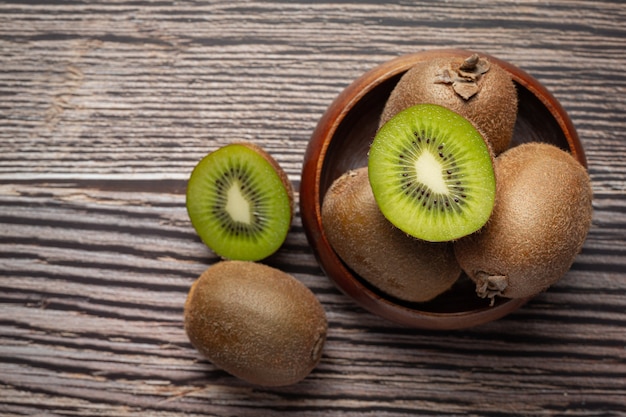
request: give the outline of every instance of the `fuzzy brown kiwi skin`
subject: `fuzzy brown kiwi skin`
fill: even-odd
[[[496,158],[495,169],[497,183],[496,202],[491,218],[481,231],[455,242],[454,247],[456,256],[463,269],[476,284],[477,293],[483,297],[527,298],[540,293],[559,280],[571,267],[585,240],[592,221],[592,189],[587,171],[572,155],[552,145],[535,142],[520,145],[507,151]]]
[[[400,111],[413,105],[424,103],[437,104],[455,111],[470,121],[483,135],[496,155],[509,148],[512,139],[517,113],[518,102],[516,88],[509,73],[496,64],[482,57],[474,56],[480,63],[474,73],[460,70],[467,60],[472,58],[465,55],[459,55],[455,57],[442,57],[418,63],[403,75],[391,93],[383,110],[379,124],[379,128]],[[459,75],[466,73],[470,79],[476,77],[475,81],[458,81]],[[471,92],[467,93],[468,88]]]
[[[279,270],[259,263],[244,261],[221,261],[208,268],[194,283],[189,291],[184,310],[184,326],[192,345],[215,365],[238,378],[260,386],[283,386],[297,383],[308,375],[320,360],[327,333],[327,321],[323,307],[311,291],[295,278]]]
[[[243,146],[255,151],[267,161],[273,168],[279,177],[285,188],[287,192],[290,203],[291,215],[291,221],[293,221],[294,214],[296,210],[293,185],[289,179],[286,173],[275,159],[266,151],[260,146],[251,142],[241,141],[232,143]]]
[[[452,244],[427,242],[414,239],[392,225],[379,210],[369,184],[367,166],[346,173],[334,181],[324,198],[322,208],[322,222],[327,239],[342,260],[366,281],[383,292],[399,299],[411,302],[424,302],[432,299],[449,289],[461,274],[461,269],[455,259]]]

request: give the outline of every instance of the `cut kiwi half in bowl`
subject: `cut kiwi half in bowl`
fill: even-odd
[[[368,153],[378,128],[378,122],[388,97],[404,73],[418,63],[438,57],[471,56],[475,51],[452,49],[437,49],[401,56],[384,63],[362,75],[341,92],[324,113],[312,135],[305,154],[300,187],[300,211],[306,235],[321,268],[340,290],[369,312],[401,325],[426,329],[459,329],[472,327],[498,319],[514,311],[527,302],[529,298],[514,299],[498,298],[492,306],[490,301],[476,296],[475,286],[464,274],[449,290],[429,302],[413,303],[391,297],[371,285],[347,266],[329,244],[321,219],[321,208],[324,196],[333,182],[347,171],[368,165]],[[514,65],[484,53],[478,53],[509,72],[518,93],[518,110],[511,147],[527,142],[543,142],[552,144],[571,153],[583,166],[587,166],[584,150],[572,122],[561,105],[547,89],[533,77]]]

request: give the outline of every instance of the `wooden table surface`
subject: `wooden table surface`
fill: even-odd
[[[118,1],[8,1],[0,5],[0,414],[42,416],[371,416],[626,415],[626,7],[621,0],[607,1],[362,2]],[[320,365],[302,383],[282,388],[260,388],[235,379],[200,357],[189,343],[182,326],[183,303],[193,279],[217,259],[197,238],[186,215],[184,191],[191,169],[204,154],[236,139],[259,143],[279,161],[298,190],[304,153],[311,133],[326,107],[352,80],[377,65],[402,54],[443,47],[457,47],[487,52],[517,65],[545,84],[568,112],[585,146],[594,193],[594,222],[583,249],[569,273],[556,285],[504,319],[466,330],[440,332],[409,329],[370,315],[341,293],[320,270],[306,239],[298,213],[284,247],[265,262],[293,274],[317,294],[329,318],[329,335]]]

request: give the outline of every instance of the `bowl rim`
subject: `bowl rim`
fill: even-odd
[[[338,128],[357,103],[373,90],[389,79],[407,71],[418,62],[434,56],[463,54],[468,56],[477,53],[496,63],[509,72],[513,80],[525,88],[541,102],[555,119],[566,139],[571,153],[583,166],[588,167],[584,150],[571,120],[559,102],[540,82],[519,67],[486,53],[462,49],[449,48],[428,50],[402,55],[385,62],[364,73],[347,86],[333,101],[319,120],[306,149],[300,183],[300,212],[305,233],[319,265],[326,275],[344,293],[369,312],[396,323],[414,328],[447,330],[468,328],[500,318],[517,309],[532,298],[514,299],[501,299],[493,306],[458,312],[433,312],[404,306],[387,299],[363,285],[333,250],[326,237],[321,222],[321,178],[325,158],[332,139]],[[339,280],[328,271],[329,263],[345,277],[352,278]]]

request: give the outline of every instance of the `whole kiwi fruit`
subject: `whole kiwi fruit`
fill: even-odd
[[[221,261],[208,268],[193,284],[189,292],[184,309],[184,326],[192,345],[215,365],[240,379],[262,386],[281,386],[293,384],[306,377],[319,362],[327,335],[327,322],[324,310],[317,298],[306,286],[289,274],[263,264],[246,261]]]
[[[368,179],[367,166],[345,173],[334,181],[324,197],[322,207],[322,222],[327,239],[340,258],[366,282],[389,295],[405,301],[414,302],[428,301],[450,288],[460,275],[461,270],[454,256],[452,245],[448,243],[437,243],[422,241],[411,237],[395,227],[383,216],[374,198]]]
[[[529,142],[510,149],[496,158],[495,167],[497,182],[496,202],[491,218],[482,230],[455,242],[454,247],[456,256],[462,268],[476,284],[476,292],[482,297],[526,298],[540,293],[556,282],[568,271],[582,247],[592,221],[592,189],[587,171],[571,154],[551,144],[535,142]]]
[[[428,103],[441,105],[458,113],[472,122],[490,144],[494,153],[499,154],[510,146],[517,114],[518,101],[516,88],[509,73],[498,65],[477,54],[469,56],[462,55],[439,57],[418,63],[403,75],[391,93],[386,103],[380,119],[380,127],[402,110],[415,104]]]

